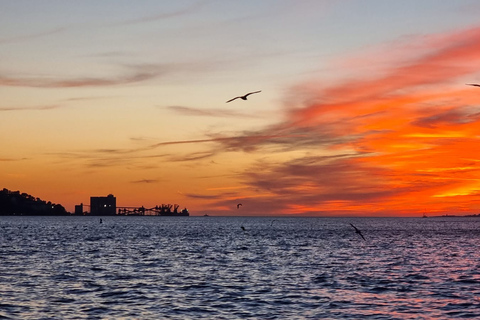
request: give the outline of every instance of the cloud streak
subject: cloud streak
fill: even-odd
[[[40,77],[36,76],[28,77],[18,77],[6,75],[0,73],[0,86],[9,87],[53,88],[76,88],[103,87],[127,85],[145,82],[151,80],[157,79],[176,74],[206,72],[214,68],[214,64],[207,61],[199,62],[167,64],[153,64],[149,63],[124,65],[122,67],[126,70],[123,75],[113,76],[95,77],[91,76],[81,77],[63,78],[51,76],[47,77]]]
[[[168,106],[167,109],[183,115],[190,116],[213,117],[219,117],[226,118],[224,117],[245,118],[258,118],[258,117],[250,114],[246,114],[238,112],[234,110],[216,109],[205,109],[195,108],[183,106]]]
[[[23,107],[0,107],[0,112],[19,111],[38,110],[42,111],[46,110],[50,110],[55,109],[63,107],[59,105],[43,105],[45,106],[41,106]]]
[[[139,184],[148,184],[157,183],[160,181],[156,179],[142,179],[140,180],[132,181],[132,183]]]
[[[0,44],[6,44],[22,42],[31,40],[63,32],[66,28],[56,28],[54,29],[53,29],[41,32],[24,35],[20,35],[7,38],[0,39]]]
[[[28,160],[28,158],[0,158],[0,162],[14,162],[19,161]]]
[[[19,87],[46,88],[70,88],[93,87],[97,87],[112,86],[132,84],[154,79],[166,73],[166,70],[161,70],[161,68],[157,68],[150,71],[144,71],[140,70],[123,76],[107,78],[86,77],[67,79],[56,79],[32,77],[25,78],[11,77],[3,75],[0,75],[0,86]]]
[[[133,19],[118,23],[120,25],[130,25],[137,24],[146,23],[164,20],[195,13],[211,1],[198,1],[184,8],[176,10],[169,12],[163,12],[150,15],[138,18]]]
[[[278,135],[276,137],[272,136],[268,137],[264,136],[245,136],[235,137],[213,136],[209,138],[201,139],[171,141],[152,143],[147,140],[135,138],[132,140],[140,143],[149,142],[148,144],[139,147],[108,149],[97,149],[72,152],[57,153],[49,154],[62,158],[85,162],[86,166],[94,168],[99,168],[132,165],[139,165],[140,161],[150,160],[155,161],[160,160],[168,162],[184,162],[201,160],[213,157],[218,154],[225,151],[225,147],[217,148],[218,144],[224,145],[228,145],[229,151],[249,151],[248,141],[254,141],[260,139],[272,139],[276,138],[281,139]],[[171,153],[167,152],[163,153],[152,153],[156,150],[171,146],[183,145],[188,144],[210,145],[206,151],[195,151],[184,154]]]

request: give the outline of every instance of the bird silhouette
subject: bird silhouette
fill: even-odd
[[[366,241],[366,240],[361,231],[352,224],[350,222],[350,225],[354,228],[356,233],[360,235],[362,238],[362,239]]]
[[[238,96],[227,101],[225,102],[227,103],[239,98],[243,100],[247,100],[247,98],[249,95],[261,92],[262,91],[253,91],[255,92],[251,92],[246,94],[242,96]]]
[[[480,84],[467,84],[465,85],[473,86],[480,87]]]
[[[241,226],[241,228],[243,231],[247,231],[246,230],[244,226]]]
[[[240,203],[237,204],[237,208],[238,210],[241,205],[242,207],[242,204]]]

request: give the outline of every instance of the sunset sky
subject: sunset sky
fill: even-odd
[[[409,216],[480,213],[480,88],[465,84],[480,83],[480,1],[394,0],[248,0],[106,1],[0,0],[0,188],[20,191],[62,205],[71,212],[78,203],[88,204],[91,196],[116,195],[118,206],[152,206],[169,203],[187,207],[192,215]],[[246,101],[225,102],[233,97],[261,89]]]

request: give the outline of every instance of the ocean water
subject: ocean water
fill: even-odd
[[[99,217],[0,217],[0,319],[460,319],[480,317],[480,218],[261,218],[239,217],[137,217],[102,217],[104,223],[99,223]],[[365,236],[366,242],[355,232],[350,223],[359,228]]]

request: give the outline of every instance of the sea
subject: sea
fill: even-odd
[[[113,216],[109,217],[75,216],[58,217],[2,216],[0,220],[0,319],[404,319],[463,319],[480,317],[480,218],[466,217],[394,218],[214,217]],[[365,240],[354,229],[351,224],[359,229]]]

